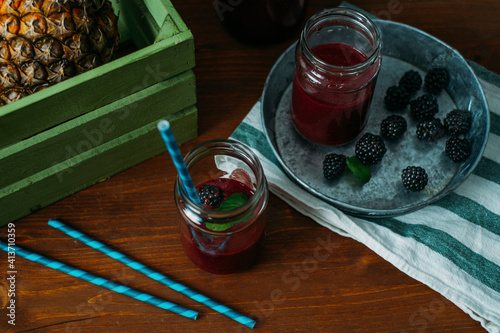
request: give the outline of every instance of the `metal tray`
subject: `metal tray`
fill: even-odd
[[[407,119],[408,129],[403,138],[394,143],[386,140],[387,152],[382,162],[371,167],[372,179],[363,185],[352,174],[333,181],[326,180],[322,173],[322,163],[325,155],[333,152],[353,156],[356,140],[342,147],[328,147],[313,144],[302,138],[293,127],[289,112],[294,65],[294,45],[290,46],[279,58],[270,72],[265,84],[262,99],[262,116],[265,133],[275,155],[288,176],[308,191],[327,202],[350,214],[365,217],[383,217],[400,215],[419,209],[445,196],[458,186],[470,175],[482,156],[487,140],[490,120],[486,101],[481,87],[474,73],[459,53],[439,40],[415,28],[395,22],[374,20],[381,31],[383,61],[371,107],[371,112],[367,126],[360,136],[367,132],[379,134],[381,120],[392,113],[385,108],[383,100],[387,87],[397,84],[403,73],[410,69],[417,70],[422,76],[433,67],[444,66],[449,70],[451,78],[449,88],[438,96],[439,112],[436,116],[442,119],[450,111],[455,108],[470,110],[473,115],[472,129],[466,136],[472,141],[472,152],[468,160],[460,164],[453,163],[443,152],[447,136],[442,137],[438,142],[430,143],[419,141],[415,134],[416,122],[411,119],[408,108],[400,113]],[[409,165],[418,165],[426,168],[430,182],[422,192],[411,192],[403,188],[400,177],[401,170]],[[412,99],[426,92],[422,89],[412,97]]]

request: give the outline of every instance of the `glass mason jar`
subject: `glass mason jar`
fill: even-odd
[[[261,165],[258,159],[248,146],[233,140],[211,140],[197,146],[186,155],[185,162],[194,183],[198,191],[202,185],[215,185],[222,190],[221,197],[225,198],[218,208],[199,204],[191,200],[179,177],[176,178],[174,193],[179,219],[181,243],[186,254],[192,262],[202,269],[211,273],[220,274],[228,274],[243,270],[255,262],[260,252],[265,236],[265,210],[268,200],[268,191],[267,182]]]
[[[321,11],[308,20],[301,34],[295,53],[295,67],[292,92],[291,117],[296,130],[306,139],[319,145],[338,146],[348,143],[356,138],[365,127],[372,97],[382,60],[380,35],[377,27],[370,19],[355,10],[343,8],[335,8]]]
[[[296,30],[304,16],[305,0],[214,0],[213,3],[214,8],[220,20],[229,32],[238,38],[254,43],[267,43],[277,41],[286,37]]]

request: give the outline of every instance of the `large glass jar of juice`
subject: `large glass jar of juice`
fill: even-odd
[[[285,38],[295,31],[303,17],[306,0],[216,0],[212,3],[219,18],[228,31],[235,36],[244,40],[256,43],[262,43],[273,42]]]
[[[381,63],[381,47],[379,31],[374,23],[364,15],[354,10],[342,8],[335,8],[319,12],[309,19],[302,32],[296,48],[291,110],[291,118],[296,129],[303,137],[316,144],[334,146],[346,144],[355,139],[366,125],[371,101]]]
[[[253,152],[244,144],[231,140],[212,140],[199,145],[186,155],[185,162],[200,198],[201,204],[192,201],[178,176],[174,192],[179,218],[181,244],[186,254],[193,263],[202,269],[215,274],[228,274],[243,270],[255,262],[263,245],[265,234],[265,210],[268,199],[268,187],[260,162]]]

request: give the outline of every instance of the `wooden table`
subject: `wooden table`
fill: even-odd
[[[16,327],[8,325],[6,316],[7,256],[1,258],[0,303],[0,331],[27,332],[246,332],[246,328],[202,305],[159,284],[48,226],[48,218],[57,218],[125,253],[148,266],[241,312],[259,319],[255,332],[432,332],[482,332],[480,324],[433,290],[404,274],[360,243],[333,233],[298,213],[276,196],[271,195],[268,208],[268,234],[263,254],[257,264],[243,273],[224,276],[212,275],[194,267],[184,254],[179,242],[172,188],[176,173],[168,154],[165,153],[15,222],[18,245],[104,277],[201,312],[198,320],[193,321],[80,280],[21,258],[17,258],[16,302]],[[264,46],[249,45],[232,38],[221,25],[210,0],[171,0],[195,35],[197,64],[195,70],[198,89],[199,137],[181,147],[183,154],[204,140],[228,137],[259,97],[268,72],[277,58],[296,39],[296,34],[281,42]],[[379,16],[411,25],[427,32],[446,42],[465,56],[500,75],[500,26],[498,22],[500,4],[497,0],[463,1],[359,0],[353,4]],[[336,249],[316,263],[311,259],[320,240],[331,244]],[[306,17],[321,9],[336,6],[338,1],[310,0]],[[1,228],[1,237],[5,237],[6,228]]]

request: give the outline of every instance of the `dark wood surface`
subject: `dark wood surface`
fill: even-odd
[[[258,263],[243,273],[224,276],[213,275],[195,268],[185,256],[179,242],[172,188],[176,173],[168,153],[156,157],[15,222],[17,244],[76,267],[182,305],[200,312],[199,320],[193,321],[80,280],[21,258],[16,260],[16,326],[7,325],[7,255],[0,255],[0,332],[247,332],[246,328],[202,305],[159,284],[48,226],[48,218],[56,218],[125,253],[148,266],[241,312],[259,319],[255,332],[482,332],[481,325],[435,291],[404,274],[362,244],[329,231],[299,213],[272,194],[268,208],[268,234],[263,253]],[[210,0],[171,0],[195,36],[199,118],[199,137],[181,147],[183,154],[204,140],[228,137],[259,97],[268,72],[277,58],[296,38],[296,34],[278,43],[262,46],[250,45],[232,38],[221,25]],[[396,0],[362,0],[351,2],[379,16],[411,25],[439,38],[472,60],[500,75],[500,27],[498,19],[500,4],[497,0],[462,1],[399,0],[399,10],[387,17]],[[334,247],[333,253],[320,261],[310,261],[320,240],[327,241]],[[321,9],[338,5],[336,1],[310,0],[306,17]],[[0,235],[5,238],[6,228],[1,228]]]

